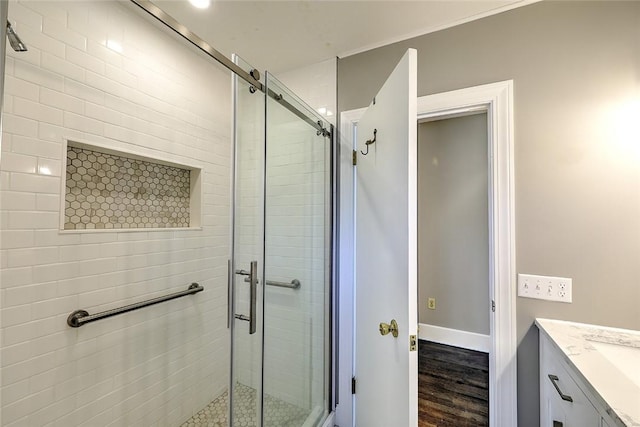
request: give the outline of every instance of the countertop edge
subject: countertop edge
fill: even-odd
[[[557,325],[562,324],[568,326],[572,326],[604,330],[612,332],[628,332],[628,330],[602,326],[586,324],[575,322],[541,318],[536,318],[534,323],[540,332],[547,336],[553,345],[560,353],[565,361],[572,369],[572,373],[576,375],[578,380],[582,382],[588,388],[587,392],[593,398],[597,400],[597,404],[615,421],[617,426],[622,427],[634,427],[640,424],[627,424],[616,410],[600,393],[595,385],[589,379],[582,370],[556,340],[551,332],[545,327],[544,323],[549,323]]]

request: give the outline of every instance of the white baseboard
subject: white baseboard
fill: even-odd
[[[488,353],[490,352],[491,344],[491,336],[487,335],[459,330],[419,323],[419,339],[425,340],[447,345]]]

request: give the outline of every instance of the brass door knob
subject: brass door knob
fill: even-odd
[[[379,328],[380,334],[384,336],[385,335],[389,334],[391,332],[394,338],[398,338],[398,325],[395,319],[392,319],[390,323],[391,324],[389,324],[382,322],[380,323]]]

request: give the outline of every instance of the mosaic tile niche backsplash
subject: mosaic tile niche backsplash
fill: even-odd
[[[156,163],[146,160],[135,159],[72,146],[68,146],[66,164],[65,215],[64,230],[93,229],[121,229],[190,227],[190,170]]]

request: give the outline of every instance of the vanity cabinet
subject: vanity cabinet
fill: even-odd
[[[609,424],[587,395],[586,389],[572,369],[565,360],[560,352],[544,334],[540,334],[540,427],[615,427],[615,424]]]
[[[640,331],[549,319],[536,319],[536,325],[539,329],[540,359],[539,371],[540,393],[540,427],[622,427],[640,426]]]

